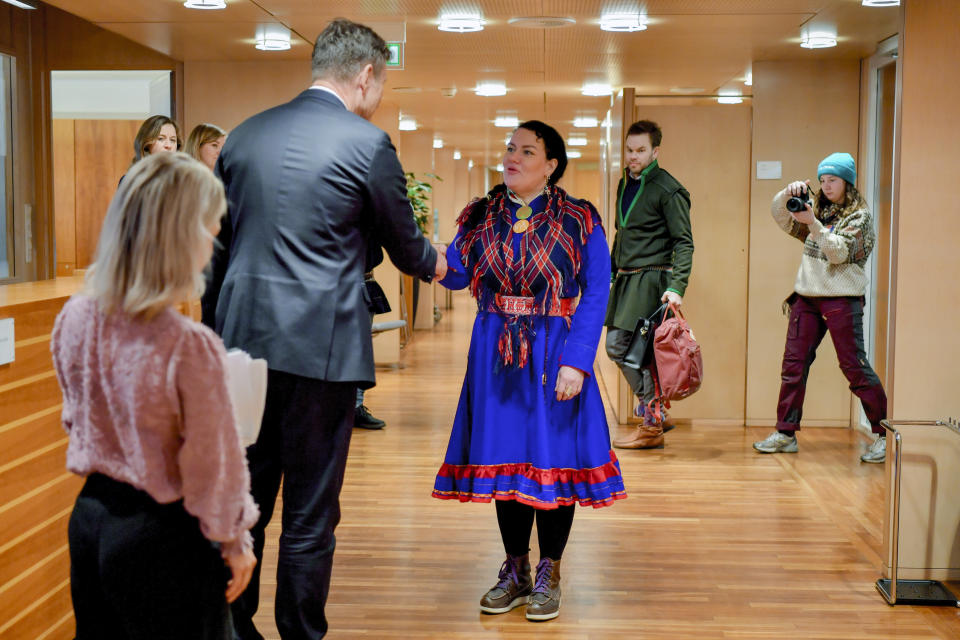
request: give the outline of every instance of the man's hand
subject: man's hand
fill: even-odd
[[[240,553],[230,555],[225,558],[225,563],[230,569],[232,576],[228,582],[225,594],[227,602],[231,603],[239,597],[247,586],[251,579],[254,568],[258,562],[252,550],[248,550]]]
[[[442,245],[433,245],[437,250],[437,258],[435,270],[435,279],[440,280],[444,278],[447,272],[448,267],[445,252],[446,254],[446,248]]]
[[[555,389],[557,401],[562,401],[571,399],[580,393],[585,375],[585,373],[576,368],[564,365],[559,368]]]
[[[672,291],[666,291],[661,298],[661,303],[671,303],[679,309],[682,306],[683,300],[682,296]]]

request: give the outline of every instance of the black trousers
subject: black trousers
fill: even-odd
[[[258,563],[249,586],[232,606],[237,637],[243,640],[260,640],[264,637],[254,628],[253,617],[259,607],[259,587],[266,528],[272,516],[281,481],[283,485],[282,529],[279,544],[275,614],[278,629],[283,639],[316,640],[325,636],[328,626],[324,611],[329,588],[335,544],[334,530],[340,519],[339,495],[342,485],[354,416],[356,384],[330,382],[269,370],[266,405],[258,441],[247,450],[252,483],[252,494],[261,511],[260,519],[252,531]]]
[[[75,615],[77,640],[182,640],[188,638],[201,640],[229,640],[232,636],[230,613],[225,597],[226,582],[229,574],[216,547],[202,535],[197,519],[187,514],[181,501],[160,505],[147,494],[129,485],[95,473],[89,477],[77,499],[69,522],[68,533],[71,564],[71,590]]]

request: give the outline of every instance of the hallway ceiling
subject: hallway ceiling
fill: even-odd
[[[871,55],[879,42],[897,32],[898,8],[862,8],[860,0],[654,0],[594,2],[587,0],[340,0],[227,0],[226,10],[190,10],[180,0],[44,0],[50,4],[182,61],[238,61],[303,60],[307,66],[314,38],[332,18],[341,16],[371,25],[388,40],[405,38],[404,70],[390,70],[384,99],[445,139],[445,145],[460,148],[465,156],[486,164],[501,153],[506,130],[492,126],[498,110],[515,111],[520,119],[538,118],[554,125],[563,133],[586,132],[589,143],[583,150],[584,162],[597,159],[601,129],[573,129],[572,120],[581,113],[603,119],[610,97],[582,97],[580,89],[585,82],[604,82],[616,87],[635,87],[637,95],[690,102],[670,89],[698,87],[697,96],[715,96],[719,91],[751,92],[742,82],[755,60],[853,60]],[[639,10],[648,15],[648,29],[631,33],[611,33],[598,28],[601,10]],[[486,22],[483,32],[461,33],[439,32],[436,24],[442,11],[480,10]],[[292,48],[287,51],[259,51],[252,45],[257,26],[280,24],[292,30]],[[835,28],[839,46],[827,49],[800,48],[801,28]],[[507,21],[525,16],[557,16],[575,19],[571,26],[546,29],[518,28]],[[479,97],[472,89],[483,80],[505,81],[509,93],[500,97]],[[442,89],[457,88],[454,97],[444,97]]]

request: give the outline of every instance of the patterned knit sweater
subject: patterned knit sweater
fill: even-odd
[[[789,194],[785,188],[774,197],[771,210],[774,219],[782,229],[790,235],[804,242],[803,253],[794,288],[795,292],[801,295],[812,297],[845,296],[861,296],[865,294],[868,281],[864,266],[875,242],[875,236],[871,214],[863,202],[844,208],[835,204],[823,211],[816,211],[816,221],[812,226],[797,222],[785,207]]]

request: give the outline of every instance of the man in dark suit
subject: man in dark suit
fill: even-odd
[[[238,347],[269,363],[267,404],[258,441],[248,449],[253,495],[261,510],[261,519],[253,530],[255,555],[262,560],[264,535],[283,478],[283,515],[279,549],[275,616],[282,638],[323,638],[328,628],[323,609],[328,593],[335,542],[334,529],[340,518],[339,498],[353,422],[356,390],[375,384],[370,314],[363,281],[367,245],[379,244],[401,271],[429,281],[446,273],[445,259],[416,228],[406,193],[404,174],[388,135],[368,122],[382,97],[388,51],[385,42],[367,27],[340,19],[331,22],[316,40],[312,62],[314,84],[290,102],[253,116],[231,132],[216,168],[225,185],[229,208],[212,265],[212,278],[203,302],[204,322],[213,325],[228,347]],[[231,608],[238,637],[244,640],[263,638],[251,622],[259,600],[259,564],[249,587]]]

